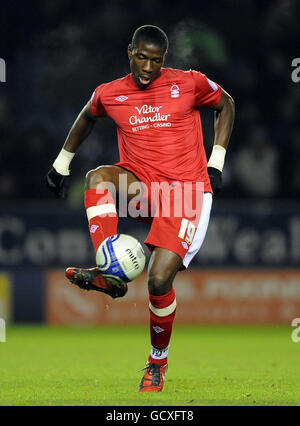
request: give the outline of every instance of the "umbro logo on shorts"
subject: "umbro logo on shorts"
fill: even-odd
[[[185,250],[188,250],[189,247],[188,244],[184,241],[180,243],[182,244],[182,245]]]
[[[123,102],[127,100],[129,98],[126,96],[122,96],[124,95],[120,96],[114,99],[119,102]]]

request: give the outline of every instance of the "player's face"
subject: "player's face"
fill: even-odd
[[[130,66],[134,81],[140,88],[145,89],[156,79],[160,76],[162,67],[164,63],[166,54],[161,47],[140,41],[138,46],[133,48],[129,44],[128,50],[128,54],[130,62]]]

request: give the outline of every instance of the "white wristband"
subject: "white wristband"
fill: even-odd
[[[212,167],[217,169],[222,172],[223,170],[225,160],[226,150],[225,148],[219,145],[214,145],[213,148],[211,156],[207,165],[208,167]]]
[[[70,175],[69,166],[71,162],[75,155],[75,153],[71,153],[67,151],[64,149],[62,149],[58,156],[53,164],[53,166],[57,172],[65,176],[69,176]]]

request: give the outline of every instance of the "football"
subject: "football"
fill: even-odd
[[[143,248],[142,247],[138,240],[131,236],[124,234],[119,234],[109,237],[104,240],[98,249],[96,255],[96,263],[102,274],[107,280],[116,284],[127,283],[132,281],[140,275],[144,269],[146,260]]]

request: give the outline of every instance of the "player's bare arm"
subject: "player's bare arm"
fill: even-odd
[[[231,134],[234,122],[235,114],[235,106],[233,98],[223,89],[222,90],[221,99],[214,109],[216,110],[215,125],[215,138],[214,145],[218,145],[226,149],[227,149]]]
[[[215,135],[214,144],[211,156],[208,163],[208,171],[214,193],[215,195],[221,190],[222,184],[222,175],[225,159],[226,152],[232,131],[235,115],[235,106],[234,101],[230,95],[226,91],[222,89],[221,97],[219,103],[214,108],[216,112],[215,115]]]
[[[75,153],[83,141],[89,136],[92,131],[97,118],[93,116],[90,110],[90,100],[82,110],[75,121],[68,135],[63,148],[67,151],[71,153]]]
[[[82,110],[75,121],[67,137],[63,147],[50,170],[47,174],[45,180],[48,187],[56,196],[63,199],[67,198],[67,189],[66,180],[70,173],[69,166],[77,150],[83,141],[89,136],[93,129],[96,119],[92,114],[90,110],[90,100]]]

